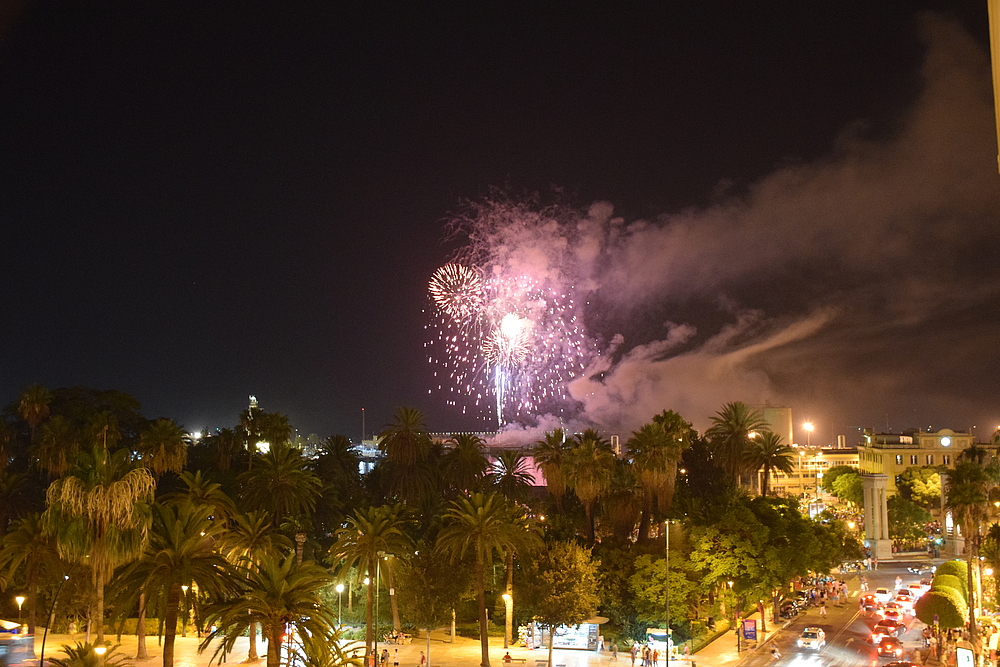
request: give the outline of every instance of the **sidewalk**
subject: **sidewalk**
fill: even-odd
[[[758,639],[756,648],[748,649],[744,647],[742,651],[737,652],[736,634],[734,629],[719,637],[692,656],[694,664],[706,667],[732,667],[745,658],[757,651],[766,650],[765,646],[785,625],[787,621],[781,620],[777,625],[768,620],[766,633],[760,633],[760,625],[761,617],[760,612],[756,612],[747,618],[757,620]]]

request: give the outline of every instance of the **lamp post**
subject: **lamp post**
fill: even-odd
[[[336,585],[335,589],[338,594],[338,627],[342,625],[342,594],[344,590],[344,585],[341,583]]]
[[[51,624],[54,613],[54,609],[62,588],[65,583],[69,578],[69,575],[64,575],[63,579],[58,586],[51,605],[48,618],[46,625],[40,650],[40,658],[39,667],[44,667],[44,652],[48,629]]]
[[[105,664],[106,659],[107,647],[102,645],[94,646],[94,651],[97,655],[99,660],[99,664],[103,667]]]
[[[18,612],[19,626],[23,625],[22,624],[22,606],[27,597],[20,595],[15,597],[15,600],[18,606]]]
[[[670,520],[665,520],[665,552],[666,566],[665,589],[665,661],[666,667],[670,666],[670,639],[669,616],[669,570],[670,566],[669,555],[669,530]]]

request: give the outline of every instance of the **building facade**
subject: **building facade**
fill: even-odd
[[[896,493],[896,477],[910,467],[929,467],[954,469],[958,455],[973,444],[973,436],[969,433],[956,432],[950,429],[942,429],[935,432],[929,431],[905,431],[899,434],[866,432],[863,443],[858,447],[858,465],[861,473],[882,474],[887,476],[887,491],[890,496]]]

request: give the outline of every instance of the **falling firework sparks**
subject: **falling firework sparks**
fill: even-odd
[[[582,323],[583,305],[577,297],[582,291],[575,286],[577,253],[573,243],[577,219],[567,220],[564,209],[539,211],[525,204],[502,201],[473,205],[470,213],[452,224],[469,241],[452,262],[435,271],[428,290],[436,307],[436,336],[429,344],[428,361],[441,367],[444,376],[436,387],[446,395],[448,404],[494,410],[499,426],[515,421],[529,423],[544,412],[563,416],[575,406],[566,389],[567,382],[580,376],[595,352],[595,343],[587,336]]]

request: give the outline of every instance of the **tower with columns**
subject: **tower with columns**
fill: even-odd
[[[865,526],[865,543],[870,549],[873,556],[879,559],[887,559],[892,557],[891,540],[889,536],[888,518],[887,511],[888,476],[884,474],[862,473],[863,485]]]

